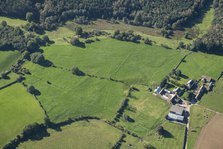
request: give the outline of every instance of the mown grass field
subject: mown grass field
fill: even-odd
[[[1,105],[0,112],[0,142],[0,148],[21,133],[24,127],[27,125],[35,122],[42,123],[44,118],[44,114],[37,101],[31,95],[27,93],[24,87],[20,84],[16,84],[0,91],[0,107]]]
[[[121,146],[121,149],[127,149],[131,148],[132,149],[143,149],[146,144],[148,144],[148,142],[140,140],[140,139],[133,137],[129,135],[126,135],[126,139],[125,137],[124,141]]]
[[[84,149],[94,148],[101,149],[109,149],[114,145],[115,145],[121,135],[120,131],[100,121],[93,121],[95,120],[87,122],[88,121],[83,121],[75,123],[69,126],[62,127],[62,131],[61,132],[57,132],[52,130],[50,132],[50,137],[45,138],[42,140],[33,142],[31,141],[24,143],[19,146],[20,149],[37,149],[41,148],[45,149],[45,148],[49,149],[62,148],[71,149],[75,148]]]
[[[204,96],[201,101],[200,104],[206,107],[216,111],[219,112],[223,113],[223,78],[220,79],[220,80],[216,82],[216,86],[214,87],[213,91]]]
[[[81,116],[97,116],[101,118],[105,118],[111,120],[115,116],[116,112],[119,108],[121,103],[124,98],[124,94],[125,86],[120,83],[115,83],[111,81],[87,77],[78,77],[74,75],[69,71],[58,68],[46,68],[30,63],[28,63],[24,66],[29,69],[33,75],[27,76],[25,83],[33,85],[42,93],[38,97],[43,105],[52,121],[57,122],[63,121],[69,118],[77,117]],[[47,83],[49,80],[50,84]]]
[[[223,69],[223,65],[220,65],[223,63],[223,59],[222,56],[207,54],[199,52],[195,52],[188,56],[185,60],[186,61],[182,63],[179,68],[182,72],[184,74],[190,78],[199,80],[200,79],[202,75],[206,75],[215,78],[213,79],[217,79],[220,75]]]
[[[143,137],[151,133],[151,131],[155,129],[165,121],[165,117],[168,113],[170,106],[168,103],[161,99],[149,93],[146,87],[138,86],[140,87],[136,87],[141,91],[137,92],[137,91],[132,93],[132,98],[130,98],[129,102],[129,106],[137,110],[133,111],[125,110],[124,115],[128,115],[129,116],[135,120],[135,122],[128,122],[123,118],[121,118],[121,120],[119,124],[123,126],[129,130]]]
[[[17,60],[21,55],[22,54],[17,51],[0,51],[0,72],[3,72],[9,69],[11,65],[15,64],[15,63]]]
[[[19,19],[4,17],[0,16],[0,22],[5,21],[6,21],[8,25],[13,26],[17,27],[15,26],[21,26],[27,24],[27,22],[23,20]]]
[[[89,74],[106,77],[108,78],[111,77],[119,80],[123,80],[129,82],[130,84],[139,83],[149,84],[150,85],[154,83],[159,83],[161,79],[167,75],[178,63],[185,54],[185,52],[178,51],[165,49],[157,46],[149,46],[142,44],[138,44],[127,42],[118,41],[113,39],[102,39],[101,41],[90,44],[92,45],[87,45],[87,48],[81,48],[75,47],[68,45],[54,45],[47,47],[43,48],[46,58],[52,61],[55,65],[64,67],[69,69],[74,65],[79,67],[83,71]]]
[[[164,137],[165,136],[160,136],[155,132],[151,132],[151,135],[147,136],[146,138],[149,142],[151,144],[157,148],[158,149],[179,149],[183,147],[184,137],[185,132],[185,128],[186,126],[184,125],[172,123],[168,121],[167,121],[162,125],[164,129],[168,132],[168,135]]]
[[[195,144],[203,127],[207,124],[214,115],[215,113],[208,110],[202,107],[198,106],[194,105],[196,106],[192,106],[190,112],[190,126],[188,132],[188,139],[187,148],[192,149],[196,148],[195,147]]]

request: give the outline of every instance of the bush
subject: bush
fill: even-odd
[[[151,40],[147,38],[144,40],[144,43],[148,45],[152,45],[152,40]]]
[[[74,66],[72,69],[72,74],[79,76],[85,76],[85,73],[80,70],[79,68]]]

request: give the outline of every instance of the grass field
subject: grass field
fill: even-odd
[[[18,75],[14,73],[11,73],[8,75],[9,79],[0,79],[0,87],[2,87],[8,84],[17,80],[18,76]]]
[[[183,147],[184,137],[185,129],[185,125],[178,124],[172,123],[168,121],[167,121],[162,125],[164,129],[168,132],[168,135],[164,137],[157,136],[159,135],[155,132],[151,133],[151,135],[146,138],[150,143],[151,144],[158,149],[179,149]]]
[[[147,143],[147,142],[140,140],[137,138],[133,137],[129,135],[126,135],[126,139],[125,137],[124,141],[121,146],[121,149],[143,149],[144,147]]]
[[[85,77],[80,77],[74,76],[71,72],[57,68],[46,68],[36,65],[29,63],[24,66],[29,69],[33,75],[27,76],[25,83],[34,85],[42,94],[38,97],[46,110],[52,121],[57,122],[63,121],[69,118],[77,117],[81,115],[86,116],[97,116],[103,118],[111,119],[115,116],[116,112],[120,106],[120,104],[124,98],[124,88],[123,84],[110,81],[93,78]],[[48,80],[51,84],[47,84]]]
[[[70,68],[74,65],[78,66],[82,70],[86,73],[106,77],[113,77],[113,78],[126,81],[130,83],[143,83],[148,84],[159,83],[161,79],[169,73],[178,63],[183,56],[186,53],[174,50],[169,50],[156,46],[149,46],[142,44],[138,44],[127,42],[118,41],[113,39],[103,39],[100,41],[87,46],[87,48],[79,48],[68,45],[54,45],[47,47],[43,48],[46,58],[52,61],[56,66],[62,66],[66,68]]]
[[[0,140],[0,148],[5,144],[9,142],[12,138],[13,139],[22,132],[23,128],[27,125],[35,122],[42,123],[43,121],[44,114],[37,101],[32,96],[27,93],[24,87],[20,84],[16,84],[0,91],[0,106],[1,104],[0,113],[0,133],[1,131]]]
[[[19,19],[4,17],[0,16],[0,23],[1,21],[5,21],[9,24],[7,25],[14,26],[21,26],[27,24],[27,22],[23,20]]]
[[[131,111],[125,110],[124,114],[129,116],[135,120],[135,122],[127,122],[123,117],[121,120],[119,124],[120,124],[129,130],[143,137],[151,133],[152,130],[157,128],[158,125],[162,124],[165,120],[165,116],[167,115],[169,107],[170,107],[166,102],[159,98],[149,93],[146,87],[142,87],[138,86],[140,87],[136,87],[141,91],[132,93],[132,97],[129,102],[130,107],[132,107],[137,110],[133,112]]]
[[[223,145],[222,139],[223,133],[223,128],[222,130],[223,122],[223,118],[222,114],[216,114],[210,121],[202,130],[196,143],[195,149],[221,149]]]
[[[204,96],[201,101],[200,104],[206,107],[216,111],[219,112],[223,113],[223,90],[222,92],[223,86],[223,78],[222,78],[216,83],[216,87],[214,87],[213,91]]]
[[[202,107],[196,105],[191,107],[190,118],[190,127],[188,133],[188,143],[187,145],[188,149],[193,149],[195,148],[195,144],[203,127],[207,124],[214,115],[214,112],[212,112]]]
[[[0,51],[0,72],[3,72],[9,69],[11,65],[15,64],[15,63],[17,60],[21,55],[18,51]]]
[[[222,56],[207,54],[199,52],[194,52],[196,53],[193,53],[187,57],[185,62],[181,64],[179,68],[182,72],[184,74],[190,78],[195,79],[200,79],[202,75],[206,75],[215,78],[213,79],[217,79],[220,75],[223,69],[223,65],[220,65],[223,63],[223,59]]]
[[[92,120],[93,121],[85,122],[87,121],[77,122],[69,126],[63,127],[61,132],[58,132],[51,130],[50,137],[44,138],[43,140],[39,141],[32,142],[30,141],[20,145],[19,149],[40,149],[38,148],[57,149],[61,148],[71,149],[75,148],[84,149],[94,148],[101,149],[109,149],[114,145],[121,135],[120,131],[100,121],[96,121]]]

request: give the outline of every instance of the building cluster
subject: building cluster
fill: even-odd
[[[167,89],[163,88],[162,89],[159,85],[154,91],[154,94],[165,100],[172,105],[170,109],[169,113],[166,118],[171,121],[175,121],[183,123],[187,123],[187,118],[189,114],[188,110],[186,110],[186,103],[183,99],[179,98],[185,93],[183,92],[192,91],[190,92],[194,95],[192,96],[190,96],[188,100],[191,101],[196,101],[200,100],[204,93],[208,92],[212,90],[215,82],[215,80],[210,77],[206,76],[202,76],[200,80],[199,81],[191,80],[193,79],[190,80],[186,83],[184,88],[182,89],[178,87],[175,88],[171,91]]]

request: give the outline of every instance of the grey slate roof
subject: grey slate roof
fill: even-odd
[[[171,106],[170,112],[174,113],[178,115],[183,115],[184,108],[177,105],[172,105],[172,108]]]

